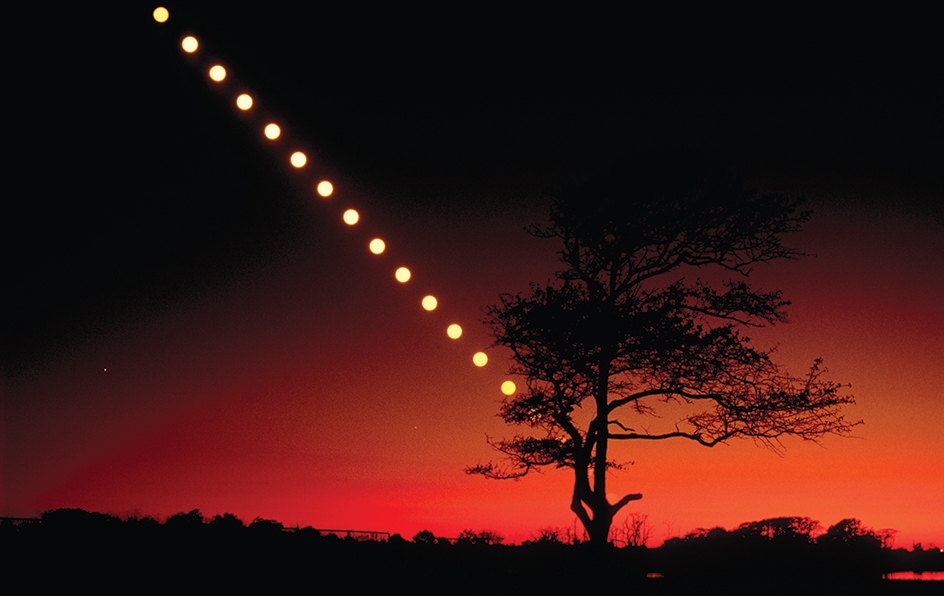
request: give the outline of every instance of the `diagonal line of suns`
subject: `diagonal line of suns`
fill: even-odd
[[[207,60],[196,60],[198,68],[204,68],[212,85],[222,85],[230,78],[224,66],[217,61]],[[179,46],[182,51],[190,56],[199,57],[201,53],[201,43],[195,35],[189,34],[181,38]],[[257,100],[248,93],[240,93],[232,99],[239,110],[248,114],[258,107]],[[277,142],[282,136],[282,128],[277,122],[267,121],[262,128],[262,134],[270,142]],[[310,186],[321,198],[327,199],[336,193],[334,185],[328,180],[320,180]],[[297,170],[304,171],[309,162],[308,157],[303,151],[298,150],[290,153],[287,157],[289,163]],[[354,226],[362,219],[357,209],[349,208],[342,213],[342,221],[349,226]],[[368,245],[369,251],[377,256],[386,251],[386,244],[382,238],[373,238]],[[409,267],[401,266],[394,271],[395,280],[405,285],[412,277]],[[433,311],[438,307],[436,296],[428,295],[421,299],[421,307],[427,311]],[[156,22],[163,23],[169,19],[169,11],[163,7],[158,7],[151,13]],[[453,323],[446,328],[446,335],[453,340],[460,338],[463,330],[459,324]],[[475,366],[484,367],[489,360],[484,351],[478,351],[472,357],[472,361]],[[501,391],[506,395],[513,395],[517,390],[513,381],[507,380],[501,384]],[[236,95],[231,90],[229,95]]]

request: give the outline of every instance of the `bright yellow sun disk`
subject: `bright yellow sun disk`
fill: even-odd
[[[277,139],[280,135],[280,127],[273,123],[269,123],[265,128],[264,133],[266,137],[272,140]]]
[[[195,52],[198,48],[199,44],[196,38],[192,36],[188,36],[182,39],[181,45],[182,49],[187,53],[191,53]]]
[[[462,334],[462,328],[457,324],[450,324],[447,329],[447,335],[452,339],[458,339]]]
[[[317,191],[320,196],[326,197],[330,196],[333,192],[333,185],[328,181],[321,181],[317,186]]]
[[[303,167],[306,163],[307,159],[304,153],[300,152],[296,152],[291,155],[290,161],[292,165],[297,168]]]
[[[163,23],[167,21],[169,17],[169,11],[164,7],[156,7],[153,12],[153,17],[155,21],[159,23]]]
[[[381,254],[385,249],[385,244],[383,240],[378,238],[372,240],[369,245],[370,251],[374,254]]]
[[[349,209],[343,213],[343,221],[349,225],[353,225],[357,223],[359,219],[359,215],[357,211],[353,209]]]
[[[478,352],[472,356],[473,364],[478,367],[484,367],[487,363],[488,359],[486,354],[483,352]]]
[[[501,388],[502,393],[508,396],[513,395],[516,391],[516,387],[514,382],[509,380],[502,383]]]
[[[209,71],[209,75],[211,79],[217,82],[224,80],[226,76],[226,72],[225,68],[220,65],[214,65]]]
[[[438,303],[436,298],[432,295],[428,295],[422,299],[422,305],[425,310],[429,311],[433,311],[437,307]]]
[[[395,277],[399,282],[404,283],[408,281],[411,276],[411,272],[405,267],[399,267],[395,273]]]
[[[252,98],[247,94],[242,94],[237,97],[236,103],[238,108],[242,110],[247,110],[251,108],[253,104]]]

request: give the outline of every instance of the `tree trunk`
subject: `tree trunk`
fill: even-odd
[[[590,543],[601,547],[607,545],[612,522],[617,509],[610,505],[607,501],[605,495],[592,488],[589,479],[590,462],[575,462],[575,483],[571,506],[572,511],[577,515],[586,530]]]
[[[592,494],[590,500],[590,507],[593,513],[592,530],[588,529],[590,536],[591,543],[602,546],[607,544],[613,517],[613,512],[606,495],[606,469],[608,450],[608,382],[611,359],[608,348],[601,352],[598,373],[597,384],[595,388],[596,418],[592,424],[596,425],[596,441],[593,465],[594,473],[594,480]]]

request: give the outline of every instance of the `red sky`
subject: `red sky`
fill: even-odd
[[[230,511],[247,521],[259,516],[292,525],[456,536],[462,529],[492,529],[518,541],[548,525],[571,526],[569,475],[563,470],[510,483],[465,476],[463,467],[494,457],[484,438],[511,433],[496,416],[509,360],[494,349],[485,368],[472,366],[471,355],[491,345],[481,312],[503,292],[517,292],[554,274],[554,246],[527,236],[522,227],[542,220],[547,210],[533,182],[556,168],[551,152],[528,163],[518,137],[499,139],[493,163],[477,152],[488,140],[452,140],[436,149],[425,146],[452,135],[474,135],[475,126],[448,123],[449,84],[431,114],[411,100],[396,100],[398,119],[387,133],[370,131],[395,110],[363,99],[368,90],[396,95],[402,87],[343,79],[357,91],[319,97],[321,80],[306,71],[307,83],[290,80],[291,67],[267,68],[293,41],[252,58],[251,19],[172,23],[164,29],[140,15],[109,23],[131,28],[121,57],[97,51],[108,45],[97,41],[81,60],[101,59],[106,66],[73,76],[92,91],[93,116],[106,113],[99,100],[118,107],[111,158],[128,167],[136,150],[153,161],[123,169],[87,159],[73,133],[91,131],[82,110],[56,116],[59,126],[48,130],[83,166],[38,187],[65,216],[32,206],[20,266],[15,268],[4,388],[0,515],[30,517],[57,506],[160,517],[198,507],[207,516]],[[616,448],[636,465],[610,479],[612,493],[641,492],[645,497],[628,510],[646,514],[654,529],[654,542],[695,529],[790,515],[810,516],[825,527],[851,516],[876,529],[898,529],[897,544],[944,543],[944,441],[938,427],[944,413],[944,312],[939,305],[944,286],[944,223],[939,180],[882,161],[877,169],[864,160],[749,159],[750,133],[728,142],[749,185],[808,196],[816,212],[807,229],[789,242],[818,257],[768,266],[755,274],[759,287],[778,287],[793,303],[790,323],[752,335],[764,345],[778,345],[779,361],[796,374],[822,355],[833,379],[850,383],[858,404],[847,416],[865,421],[852,438],[826,438],[820,445],[788,440],[782,457],[742,440],[710,449],[684,443],[658,442]],[[175,47],[179,30],[198,31],[201,22],[227,49],[233,78],[218,90],[201,75],[208,53],[189,63]],[[264,92],[254,116],[242,117],[228,106],[237,91],[255,86]],[[273,147],[257,135],[264,110],[279,119],[288,136]],[[300,173],[283,164],[294,141],[308,149],[313,161]],[[316,197],[310,187],[323,177],[334,181],[336,193],[328,200]],[[412,123],[422,123],[421,139],[387,146]],[[64,179],[75,180],[86,206],[69,205]],[[340,222],[340,211],[358,207],[363,221],[351,228]],[[317,106],[359,102],[334,119]],[[387,241],[388,251],[376,257],[365,246],[376,235]],[[429,314],[418,304],[427,292],[437,295],[441,307]],[[414,272],[410,283],[396,283],[392,271],[403,264]],[[445,337],[445,326],[457,321],[466,332],[456,342]],[[357,61],[334,46],[329,59]],[[144,69],[111,83],[132,64]],[[68,74],[57,90],[70,90]]]

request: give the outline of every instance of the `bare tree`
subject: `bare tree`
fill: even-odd
[[[637,512],[634,512],[627,515],[622,524],[614,530],[614,545],[624,547],[646,547],[652,536],[652,527],[648,521],[648,516]]]
[[[547,225],[530,229],[534,236],[561,241],[561,268],[555,280],[518,295],[504,295],[486,313],[497,344],[511,350],[514,364],[511,373],[525,377],[527,386],[503,402],[499,413],[506,423],[529,428],[530,432],[489,443],[506,457],[504,463],[486,463],[467,468],[467,472],[493,478],[516,478],[548,466],[572,469],[575,477],[571,506],[595,544],[607,543],[614,514],[642,494],[629,494],[611,504],[606,497],[606,473],[624,466],[609,459],[610,442],[685,439],[710,447],[736,437],[748,437],[778,452],[785,436],[814,440],[829,434],[847,434],[853,425],[840,415],[840,407],[855,401],[842,393],[843,386],[823,379],[824,367],[818,358],[803,377],[790,376],[771,360],[771,351],[754,346],[743,330],[787,321],[781,291],[758,291],[747,280],[755,265],[804,255],[781,244],[783,235],[798,231],[810,216],[799,200],[748,192],[734,179],[696,168],[677,173],[648,164],[631,172],[625,170],[559,192]],[[654,414],[668,403],[689,409],[674,424],[658,431],[647,430]]]

